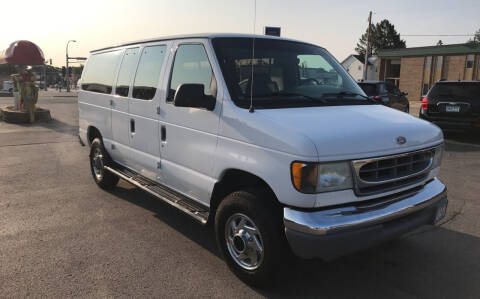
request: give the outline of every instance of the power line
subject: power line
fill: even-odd
[[[412,34],[400,34],[401,36],[405,36],[416,37],[414,36],[423,37],[464,37],[475,36],[475,34],[444,34],[430,35]]]

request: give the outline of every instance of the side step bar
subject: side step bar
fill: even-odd
[[[121,166],[117,166],[114,168],[111,166],[104,166],[105,169],[116,175],[139,188],[149,193],[159,199],[175,207],[198,221],[202,224],[206,224],[209,216],[209,208],[166,187],[128,169]]]

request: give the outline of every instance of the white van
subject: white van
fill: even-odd
[[[121,178],[179,209],[203,224],[213,223],[219,248],[232,271],[245,281],[257,285],[271,281],[276,269],[290,250],[299,257],[330,259],[398,236],[426,224],[434,224],[444,217],[447,204],[446,187],[438,178],[443,149],[443,136],[439,127],[372,101],[325,48],[307,43],[275,37],[226,34],[206,34],[151,39],[92,51],[82,75],[79,102],[81,142],[91,147],[90,162],[94,180],[101,188],[112,189]]]

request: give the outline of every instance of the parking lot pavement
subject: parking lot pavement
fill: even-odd
[[[450,205],[447,216],[440,227],[427,226],[398,240],[330,262],[296,260],[287,261],[280,274],[280,279],[274,288],[262,290],[252,288],[239,281],[225,266],[216,248],[211,227],[202,227],[186,216],[124,182],[115,191],[107,192],[96,187],[91,177],[88,162],[88,149],[79,145],[76,136],[78,120],[76,97],[60,97],[54,92],[41,92],[39,106],[50,109],[54,120],[47,124],[13,125],[0,122],[0,297],[201,297],[324,297],[453,298],[475,298],[480,292],[480,180],[480,142],[478,137],[467,136],[457,133],[447,134],[446,151],[440,176],[449,188]],[[0,106],[11,102],[12,98],[0,98]]]

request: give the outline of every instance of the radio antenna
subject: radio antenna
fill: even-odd
[[[254,0],[254,11],[253,26],[253,30],[252,49],[251,70],[251,76],[250,83],[251,81],[250,88],[250,103],[249,112],[252,113],[254,112],[253,102],[253,98],[254,70],[254,65],[255,49],[254,51],[255,43],[255,37],[256,17],[256,0]]]

